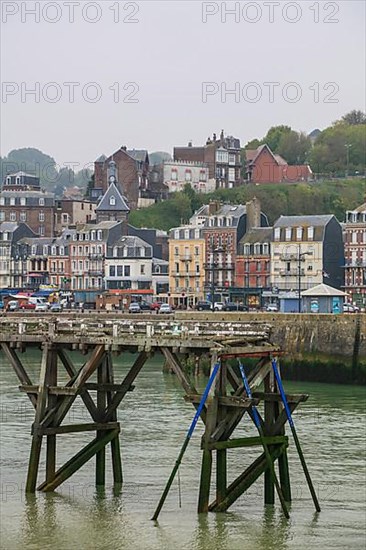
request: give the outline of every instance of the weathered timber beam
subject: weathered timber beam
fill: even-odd
[[[288,421],[285,409],[283,409],[274,423],[266,435],[279,435],[283,427],[286,423]],[[292,413],[293,413],[299,404],[299,402],[291,402],[293,403],[289,403],[289,408],[291,412]]]
[[[2,349],[9,362],[13,368],[19,380],[23,384],[32,385],[32,382],[15,351],[6,343],[2,343],[1,346]],[[29,397],[34,407],[36,408],[37,398],[34,394],[30,394]]]
[[[96,391],[101,390],[99,391],[114,392],[120,392],[124,391],[129,392],[134,391],[135,387],[134,385],[130,384],[125,386],[122,382],[121,384],[115,383],[101,383],[101,384],[90,382],[88,382],[84,384],[85,389],[89,391]]]
[[[128,391],[130,391],[132,384],[144,365],[149,355],[143,350],[136,359],[133,365],[129,371],[120,385],[118,389],[108,404],[106,408],[104,417],[104,421],[108,421],[112,418],[114,413],[124,397]]]
[[[97,345],[94,349],[90,358],[80,370],[76,379],[72,385],[79,390],[80,390],[86,381],[94,372],[102,361],[105,350],[103,345]],[[46,426],[52,423],[54,425],[60,425],[75,400],[77,394],[69,396],[64,396],[57,404],[53,413],[49,415]]]
[[[187,394],[196,394],[198,393],[194,386],[184,372],[176,355],[168,348],[162,346],[161,350],[167,362],[176,375],[180,382],[183,388]]]
[[[111,442],[111,450],[112,464],[114,483],[115,487],[120,486],[123,482],[122,462],[121,457],[120,444],[119,437],[115,437]],[[112,356],[109,350],[106,355],[106,365],[107,379],[112,386],[114,382],[114,373]],[[114,395],[112,391],[107,391],[107,406],[110,405]],[[116,408],[114,412],[111,416],[111,421],[117,421],[117,412]],[[134,388],[136,386],[131,385],[130,389]]]
[[[86,389],[84,384],[80,391],[80,396],[83,401],[93,420],[97,422],[97,408],[92,398]],[[66,353],[62,348],[58,347],[57,350],[59,357],[71,379],[75,379],[77,372],[71,361]]]
[[[250,447],[255,446],[263,446],[263,440],[261,437],[253,436],[255,437],[238,438],[225,441],[218,441],[208,444],[208,448],[214,450],[234,448]],[[282,445],[284,444],[288,445],[288,438],[285,436],[278,436],[266,437],[265,435],[264,440],[267,445]]]
[[[261,346],[253,346],[241,347],[237,346],[229,347],[225,347],[219,350],[219,354],[221,358],[228,359],[242,357],[257,358],[275,356],[281,354],[280,350],[276,347],[270,346],[271,345],[265,346],[259,345]]]
[[[53,480],[49,483],[45,482],[38,487],[38,490],[46,492],[52,491],[67,479],[87,462],[99,451],[107,445],[113,438],[118,437],[119,429],[114,430],[109,430],[105,432],[102,437],[98,439],[96,438],[75,455],[68,461],[56,472]]]
[[[251,395],[259,400],[263,401],[280,402],[282,401],[281,395],[276,393],[255,392]],[[290,403],[295,403],[306,402],[310,396],[307,394],[286,394],[287,401]]]
[[[247,409],[231,409],[226,416],[217,426],[211,437],[215,440],[228,440],[230,437],[241,420]],[[248,381],[251,389],[257,388],[271,371],[271,366],[267,357],[262,357],[248,377]],[[240,385],[235,388],[236,384],[235,378],[231,377],[231,382],[235,390],[233,397],[240,397],[245,391],[244,385],[240,381]],[[250,409],[248,412],[251,415]]]
[[[259,403],[259,399],[252,399],[230,396],[218,396],[218,402],[220,406],[237,407],[246,409]],[[202,395],[187,395],[183,398],[188,402],[196,404],[200,403]]]
[[[93,422],[95,423],[77,424],[65,425],[56,427],[42,428],[41,426],[40,430],[44,435],[61,434],[74,433],[99,430],[102,431],[119,429],[120,426],[118,422],[101,423]]]
[[[47,381],[47,371],[52,365],[49,354],[49,345],[45,343],[43,350],[41,363],[39,389],[34,424],[34,428],[38,428],[42,420],[46,406],[47,394],[46,379]],[[31,451],[29,460],[26,487],[26,492],[35,493],[39,463],[42,443],[42,434],[40,434],[35,431],[32,437]]]
[[[240,379],[236,374],[232,366],[228,365],[227,368],[227,376],[228,380],[232,386],[234,390],[234,391],[239,387],[243,385],[242,381]]]
[[[219,512],[223,512],[227,510],[268,468],[269,466],[264,452],[256,461],[228,487],[226,496],[219,504],[215,500],[209,507],[209,511]],[[270,451],[271,457],[273,461],[279,458],[286,448],[286,445],[274,446]]]
[[[108,383],[99,385],[96,383],[86,383],[85,388],[90,391],[94,391],[98,390],[105,391],[111,391],[115,392],[121,390],[126,390],[121,384],[112,384]],[[48,393],[52,395],[74,395],[79,392],[78,388],[65,386],[48,386]],[[30,394],[38,394],[39,386],[33,385],[21,385],[18,389],[22,392]],[[126,391],[133,391],[136,386],[130,385]]]

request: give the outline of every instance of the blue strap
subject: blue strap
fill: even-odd
[[[285,410],[289,423],[291,427],[294,427],[294,425],[291,413],[286,397],[284,390],[283,384],[278,371],[276,358],[272,358],[272,366],[277,384],[280,392],[281,397]]]
[[[190,439],[192,435],[203,408],[207,399],[211,387],[221,364],[219,360],[215,365],[211,374],[207,385],[203,394],[195,415],[187,434],[187,438]]]
[[[244,367],[240,360],[238,361],[241,374],[244,385],[248,398],[252,399],[252,393],[245,372]],[[260,419],[256,408],[253,404],[252,406],[253,416],[256,427],[259,428],[261,427]]]

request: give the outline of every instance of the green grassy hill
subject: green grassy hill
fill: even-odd
[[[358,206],[364,202],[366,187],[364,179],[337,180],[311,183],[287,184],[246,185],[233,189],[221,189],[206,195],[196,194],[191,188],[176,194],[170,199],[147,208],[131,212],[129,220],[131,224],[140,227],[152,227],[167,230],[187,222],[197,208],[213,199],[219,199],[224,202],[244,204],[254,196],[260,198],[262,210],[268,217],[270,225],[281,215],[334,214],[341,223],[345,220],[345,212]]]

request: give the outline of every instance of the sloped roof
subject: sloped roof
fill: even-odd
[[[146,150],[138,150],[134,149],[132,150],[128,150],[126,151],[128,155],[132,157],[135,160],[139,162],[144,162],[146,158],[148,155],[148,151]]]
[[[315,227],[319,226],[322,227],[326,226],[329,221],[334,217],[332,214],[327,215],[314,215],[292,216],[282,216],[274,223],[274,227],[288,227],[307,226],[311,226]]]
[[[344,296],[348,295],[346,293],[328,285],[322,283],[318,285],[317,285],[312,288],[306,290],[301,293],[302,296],[317,296],[315,297],[324,296]]]
[[[245,234],[240,241],[240,244],[250,244],[266,242],[271,242],[272,238],[272,227],[257,227],[249,230]]]
[[[100,157],[99,156],[95,162],[101,163],[105,161],[107,159],[106,155],[102,154]]]
[[[264,145],[260,145],[257,149],[253,150],[246,150],[246,160],[251,162],[253,164],[264,149],[267,149],[270,154],[273,158],[277,164],[286,165],[287,165],[287,162],[279,155],[275,155],[267,144],[262,144]]]
[[[96,212],[105,211],[110,211],[129,212],[130,210],[127,204],[125,199],[115,184],[116,183],[111,183],[105,193],[102,197],[97,207],[96,208]],[[110,200],[113,196],[115,199],[115,204],[110,204]]]
[[[149,243],[137,236],[128,236],[124,235],[119,238],[118,241],[114,242],[113,246],[116,247],[120,246],[135,247],[147,247],[151,248],[151,246]]]
[[[25,176],[38,179],[40,178],[34,174],[30,174],[23,171],[19,171],[15,173],[10,173],[6,174],[6,177],[10,176],[11,177],[17,176],[22,177],[20,176]]]
[[[2,222],[0,225],[0,232],[13,232],[17,229],[18,225],[18,223],[14,222]]]
[[[274,158],[275,158],[279,165],[286,165],[288,164],[280,155],[276,154],[274,154]]]

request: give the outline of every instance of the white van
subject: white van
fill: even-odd
[[[36,306],[40,304],[46,304],[48,303],[45,298],[41,297],[29,297],[28,302],[35,305]]]

